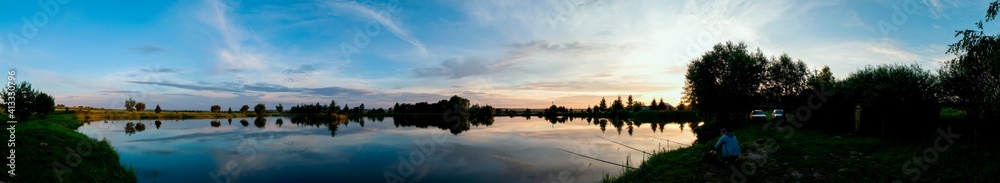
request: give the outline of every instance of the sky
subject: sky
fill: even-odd
[[[805,62],[811,70],[829,66],[837,78],[845,78],[852,72],[870,65],[899,63],[917,64],[933,72],[954,55],[946,54],[948,45],[957,41],[953,31],[975,28],[973,23],[982,20],[989,2],[985,0],[863,0],[772,1],[676,0],[640,0],[634,1],[578,0],[530,1],[526,0],[328,1],[295,0],[283,1],[214,0],[156,1],[80,1],[62,0],[0,1],[0,69],[15,71],[16,82],[27,81],[39,90],[54,96],[57,104],[124,109],[124,100],[129,98],[168,110],[208,110],[210,105],[220,105],[224,108],[265,103],[271,110],[278,102],[287,107],[302,103],[328,103],[331,99],[342,105],[389,108],[397,102],[437,101],[456,94],[477,103],[509,108],[525,107],[540,108],[553,104],[583,109],[605,97],[609,100],[630,95],[647,104],[656,97],[674,105],[680,101],[687,64],[719,42],[741,42],[770,56],[788,55]],[[987,32],[996,32],[997,24],[992,22],[986,25]]]

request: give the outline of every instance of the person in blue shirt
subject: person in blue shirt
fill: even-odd
[[[727,163],[734,163],[737,159],[740,154],[741,154],[739,142],[737,140],[736,136],[725,129],[720,130],[721,136],[719,140],[715,145],[715,149],[719,149],[719,152],[721,152],[723,162]]]

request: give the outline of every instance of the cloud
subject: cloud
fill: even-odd
[[[516,64],[524,60],[537,55],[546,54],[557,54],[557,56],[579,56],[588,54],[601,53],[612,51],[626,51],[633,49],[629,46],[603,44],[590,44],[574,42],[560,44],[552,43],[542,40],[536,40],[527,42],[510,44],[506,46],[506,51],[502,53],[499,57],[492,62],[477,58],[455,58],[446,60],[441,63],[441,67],[425,67],[412,69],[414,76],[421,77],[447,77],[451,79],[456,79],[470,76],[491,74],[503,71]]]
[[[294,68],[290,68],[283,71],[283,73],[288,74],[307,74],[318,70],[318,65],[316,64],[304,64]]]
[[[535,82],[522,84],[515,87],[512,89],[523,90],[534,90],[557,91],[590,92],[619,92],[626,88],[628,92],[649,92],[676,89],[679,87],[671,86],[653,82],[641,81],[622,81],[618,80],[608,81],[598,81],[576,80],[571,81],[551,82]]]
[[[235,87],[233,83],[223,84],[227,86],[213,86],[204,83],[194,84],[184,84],[168,82],[157,82],[135,81],[126,81],[131,83],[155,85],[166,86],[189,90],[202,91],[227,92],[239,94],[253,92],[262,92],[266,93],[277,92],[298,92],[304,94],[328,96],[355,95],[366,95],[375,94],[379,92],[371,90],[337,87],[304,88],[291,88],[274,84],[259,83],[244,85],[239,85]]]
[[[399,38],[413,45],[418,48],[421,54],[427,55],[427,51],[423,43],[416,39],[408,30],[404,29],[398,19],[394,19],[393,13],[397,13],[401,11],[398,6],[394,8],[387,4],[383,9],[376,10],[372,7],[366,6],[353,1],[347,2],[331,2],[327,5],[335,10],[334,11],[344,9],[358,13],[361,16],[368,17],[382,25]]]
[[[161,73],[174,73],[179,72],[182,70],[180,69],[162,68],[151,68],[147,69],[141,69],[140,71],[144,72]]]
[[[243,93],[243,91],[236,89],[230,89],[226,88],[209,86],[194,84],[183,84],[168,82],[158,82],[136,81],[126,81],[130,83],[142,84],[155,85],[166,86],[184,89],[199,91],[211,91],[226,92],[239,93]]]
[[[139,91],[131,91],[113,90],[109,91],[105,90],[107,91],[100,91],[101,93],[116,94],[125,94],[142,93]]]
[[[846,27],[861,27],[865,26],[865,23],[861,20],[856,11],[848,11],[847,14],[847,19],[840,23],[842,25]]]
[[[356,89],[339,87],[324,87],[322,88],[313,88],[303,89],[305,93],[317,95],[331,96],[346,95],[366,95],[378,93],[371,90],[360,89]]]
[[[947,14],[944,13],[944,11],[947,7],[949,5],[953,7],[957,5],[955,0],[944,0],[949,4],[947,5],[941,2],[943,0],[923,0],[923,3],[927,6],[928,10],[933,18],[937,19],[940,18],[948,18]]]
[[[152,45],[144,45],[142,46],[130,48],[133,52],[141,53],[145,54],[149,54],[162,52],[169,51],[166,49],[158,46]]]
[[[441,67],[427,68],[415,68],[413,71],[416,77],[448,77],[452,79],[460,78],[468,76],[489,74],[504,69],[501,67],[495,67],[494,64],[490,64],[478,59],[473,58],[469,59],[450,59],[441,63]]]
[[[229,72],[241,72],[250,69],[266,69],[265,63],[269,57],[267,50],[270,47],[255,34],[237,23],[237,17],[233,13],[237,5],[228,3],[230,1],[222,0],[216,0],[214,1],[205,1],[205,6],[202,11],[195,14],[200,21],[213,29],[205,29],[211,31],[212,37],[220,39],[216,45],[212,48],[218,60],[217,66],[219,70]]]

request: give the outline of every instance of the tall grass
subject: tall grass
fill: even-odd
[[[124,110],[102,109],[90,109],[70,108],[69,112],[72,113],[72,119],[84,121],[84,122],[106,120],[120,120],[143,119],[196,119],[219,118],[240,118],[253,117],[254,115],[247,113],[237,113],[239,112],[230,113],[220,112],[216,113],[205,111],[163,111],[160,113],[149,111],[136,112],[138,111],[129,112]]]

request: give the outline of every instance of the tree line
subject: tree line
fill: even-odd
[[[31,118],[31,115],[34,114],[38,117],[43,119],[48,117],[54,110],[55,103],[53,97],[44,92],[33,89],[31,84],[26,81],[23,81],[19,84],[9,83],[2,94],[1,94],[5,103],[0,104],[9,115],[8,117],[21,122],[25,121]]]
[[[953,54],[957,57],[948,61],[934,73],[915,64],[894,64],[872,65],[851,73],[844,79],[835,78],[828,67],[810,72],[801,60],[795,61],[786,54],[776,57],[767,57],[758,50],[750,52],[744,43],[727,42],[718,44],[688,65],[683,93],[683,101],[706,116],[724,124],[742,121],[750,110],[761,108],[778,108],[808,119],[808,124],[826,129],[841,130],[860,130],[866,133],[906,133],[915,130],[928,130],[943,121],[939,117],[943,107],[958,109],[965,113],[968,121],[973,121],[974,129],[993,128],[1000,117],[1000,48],[1000,34],[985,34],[981,21],[976,23],[976,30],[956,30],[957,42],[950,45],[946,53]],[[988,9],[984,22],[991,22],[996,16],[998,2],[992,2]],[[823,106],[806,110],[798,110],[802,105]],[[855,129],[855,120],[861,120],[861,129]]]

